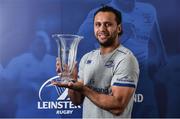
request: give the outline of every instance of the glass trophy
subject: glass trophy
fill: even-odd
[[[55,76],[45,81],[41,87],[40,86],[39,95],[39,99],[42,100],[41,94],[44,87],[54,86],[53,84],[52,86],[51,81],[57,81],[63,83],[73,82],[73,80],[71,76],[76,62],[76,57],[77,53],[78,45],[81,39],[83,39],[83,37],[78,35],[64,34],[55,34],[52,36],[54,40],[55,38],[58,48],[58,56],[60,63],[61,70],[60,74],[62,75],[58,76]],[[55,87],[57,92],[59,96],[64,92],[65,88],[61,87],[59,87],[55,86]]]
[[[67,83],[73,81],[73,78],[72,80],[71,75],[73,71],[76,61],[76,58],[78,45],[80,41],[83,37],[82,36],[67,34],[54,34],[53,37],[56,41],[58,48],[58,56],[60,64],[61,70],[60,68],[61,72],[61,76],[56,80],[60,82]]]

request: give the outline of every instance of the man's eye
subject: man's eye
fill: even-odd
[[[112,25],[113,24],[107,23],[106,22],[105,26],[108,27]]]
[[[100,23],[96,23],[95,25],[96,27],[100,27],[102,25]]]

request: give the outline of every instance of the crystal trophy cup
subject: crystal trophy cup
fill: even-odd
[[[82,36],[67,34],[54,34],[52,37],[55,39],[58,47],[58,56],[60,63],[61,71],[61,75],[59,76],[55,76],[45,81],[41,87],[40,86],[39,93],[39,99],[42,100],[42,96],[41,98],[43,88],[53,86],[51,83],[52,80],[57,81],[63,83],[73,82],[73,80],[71,76],[72,73],[75,65],[77,52],[78,45],[81,39],[83,39],[83,37]],[[60,100],[63,96],[63,93],[67,93],[67,89],[63,88],[64,87],[59,87],[55,86],[57,92],[59,96],[58,100],[59,98]]]
[[[78,45],[80,41],[83,37],[78,35],[64,34],[54,34],[53,37],[56,41],[58,48],[58,56],[60,63],[61,70],[61,74],[56,81],[58,81],[64,83],[72,82],[74,80],[71,77],[71,75],[73,71],[75,65],[77,52]]]

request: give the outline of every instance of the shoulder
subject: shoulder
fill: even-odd
[[[15,57],[11,60],[9,64],[15,64],[13,63],[18,64],[18,63],[22,64],[28,61],[30,61],[34,58],[33,57],[31,53],[25,53],[20,55],[16,57]]]
[[[96,50],[92,50],[92,51],[87,53],[81,58],[81,62],[84,61],[85,61],[89,59],[91,59],[96,56],[99,50],[98,49]]]
[[[130,50],[122,45],[117,49],[116,53],[117,51],[117,55],[122,57],[123,58],[131,56],[133,57],[134,55],[131,50]]]
[[[119,64],[123,64],[126,65],[124,64],[129,65],[136,65],[137,68],[138,66],[138,62],[136,58],[132,52],[130,52],[132,51],[127,48],[121,45],[117,50],[116,53],[118,55],[115,55],[116,59],[115,57],[117,63]]]
[[[140,2],[136,2],[136,9],[140,11],[144,11],[146,13],[152,14],[156,14],[156,10],[154,6],[149,3]]]
[[[94,8],[96,9],[93,9],[88,13],[87,18],[93,18],[94,16],[95,11],[96,12],[98,8]]]

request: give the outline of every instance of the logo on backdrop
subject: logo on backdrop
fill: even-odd
[[[51,110],[49,109],[55,110],[55,114],[59,114],[64,115],[73,114],[74,109],[81,108],[81,106],[76,106],[71,102],[69,97],[68,96],[68,89],[66,88],[54,86],[56,90],[54,90],[54,92],[56,91],[58,96],[59,97],[55,100],[57,101],[44,101],[42,97],[43,97],[42,94],[42,90],[47,87],[52,86],[51,83],[52,80],[55,80],[59,78],[59,76],[55,76],[49,79],[45,82],[44,83],[40,88],[39,93],[39,100],[41,100],[37,102],[37,108],[41,110]],[[135,94],[134,97],[134,102],[137,103],[141,103],[143,102],[144,98],[143,94]],[[46,96],[48,95],[47,93]],[[50,94],[49,96],[51,96]]]
[[[43,100],[42,95],[42,90],[47,87],[52,86],[51,83],[52,80],[55,80],[59,78],[59,76],[55,76],[49,79],[45,82],[44,83],[40,88],[39,93],[39,100],[41,100],[37,102],[37,108],[41,110],[55,110],[55,114],[59,114],[64,115],[73,114],[74,109],[81,108],[81,106],[76,106],[71,102],[69,97],[68,96],[68,89],[66,88],[54,86],[56,90],[53,91],[56,92],[57,92],[58,98],[54,101],[55,100],[51,101],[47,101]],[[48,95],[47,93],[46,97]],[[50,94],[49,96],[51,96]]]

